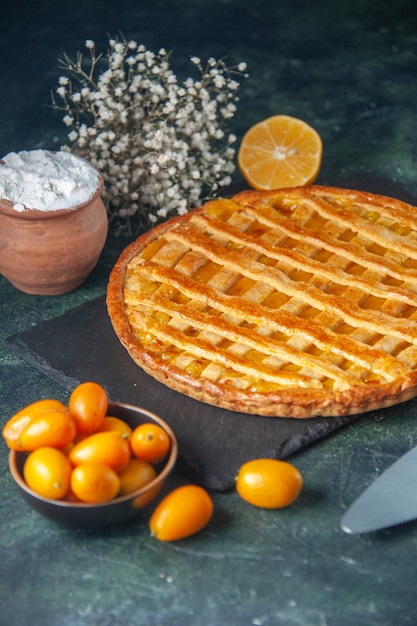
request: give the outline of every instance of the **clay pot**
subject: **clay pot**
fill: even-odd
[[[96,264],[106,241],[108,226],[107,212],[102,200],[103,178],[99,175],[99,186],[89,201],[71,208],[52,211],[42,211],[34,209],[27,209],[21,212],[14,210],[12,202],[0,198],[0,273],[4,276],[18,289],[28,294],[45,295],[58,295],[72,291],[82,284]]]

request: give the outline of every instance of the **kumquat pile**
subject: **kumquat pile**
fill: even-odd
[[[70,396],[68,406],[55,399],[42,399],[27,406],[11,417],[3,428],[2,434],[9,448],[18,452],[28,453],[23,470],[24,479],[32,490],[45,498],[97,504],[134,492],[152,481],[157,475],[156,466],[168,455],[171,443],[168,435],[162,427],[153,423],[143,423],[133,429],[122,419],[108,415],[108,399],[105,389],[95,382],[86,382],[75,387]]]

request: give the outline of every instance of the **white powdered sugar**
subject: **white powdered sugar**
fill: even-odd
[[[51,152],[39,149],[30,151],[10,152],[0,160],[0,197],[13,203],[15,210],[21,212],[27,209],[36,209],[42,211],[53,211],[72,208],[91,199],[99,185],[99,173],[84,160],[65,151]]]

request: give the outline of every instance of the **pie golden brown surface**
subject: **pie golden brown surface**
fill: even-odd
[[[395,199],[362,192],[328,187],[313,186],[267,192],[245,191],[229,199],[215,200],[160,225],[138,238],[123,251],[111,273],[107,294],[107,307],[115,332],[135,362],[158,381],[197,400],[234,411],[260,415],[302,418],[356,414],[399,403],[417,395],[417,208]]]

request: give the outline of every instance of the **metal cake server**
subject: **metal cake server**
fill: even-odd
[[[359,497],[347,511],[341,521],[341,526],[344,531],[351,534],[360,534],[378,530],[416,519],[417,515],[417,445],[401,457],[375,480]]]

